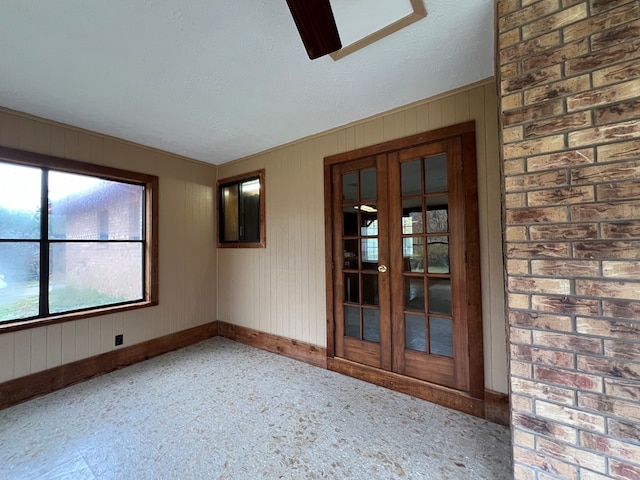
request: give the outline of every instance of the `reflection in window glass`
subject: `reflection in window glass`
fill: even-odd
[[[359,303],[359,275],[356,273],[344,273],[344,301],[351,303]]]
[[[37,168],[0,162],[0,239],[38,239],[40,235],[40,220],[41,188],[42,170]],[[0,264],[0,274],[2,274],[2,268]]]
[[[425,311],[424,281],[422,276],[418,277],[413,277],[405,276],[405,309],[423,312]]]
[[[452,320],[444,318],[430,317],[430,353],[449,357],[453,357],[453,349]]]
[[[402,234],[410,234],[423,233],[424,229],[423,225],[422,208],[422,197],[413,197],[415,198],[402,199],[402,206],[403,210],[402,219]]]
[[[343,202],[347,203],[348,202],[355,203],[357,200],[357,195],[358,177],[356,171],[351,173],[345,174],[342,176],[343,194]]]
[[[401,163],[401,186],[402,196],[418,195],[422,193],[421,176],[421,160],[419,159]]]
[[[371,200],[375,200],[377,196],[377,187],[376,183],[377,181],[376,168],[369,168],[361,171],[360,176],[361,174],[360,199],[363,201]]]
[[[428,272],[431,273],[446,274],[450,272],[449,249],[449,237],[445,236],[433,236],[428,238],[428,250],[427,254],[428,258]]]
[[[449,227],[448,220],[448,197],[446,195],[442,196],[427,197],[427,233],[443,233],[448,232]]]
[[[23,319],[37,316],[39,312],[39,290],[40,268],[39,260],[40,256],[39,242],[0,242],[0,322],[5,321]]]
[[[409,314],[405,314],[405,347],[412,350],[426,352],[426,330],[425,317],[421,315]]]
[[[444,192],[448,191],[447,171],[447,158],[446,154],[442,154],[436,156],[424,158],[425,176],[425,193]]]
[[[264,171],[249,173],[247,177],[236,180],[220,180],[219,185],[219,246],[252,246],[247,244],[257,244],[264,247],[265,237],[262,214],[264,201],[262,193],[264,186]]]
[[[52,266],[50,274],[50,295],[49,300],[51,313],[78,310],[93,307],[141,300],[143,296],[142,286],[143,274],[143,247],[141,243],[132,243],[60,242],[51,245],[50,262]],[[113,268],[113,258],[118,258],[118,269]]]
[[[424,245],[423,247],[424,237],[409,237],[407,238],[403,238],[403,249],[404,271],[413,272],[424,272]]]
[[[369,341],[376,342],[380,342],[380,329],[379,310],[375,309],[363,309],[363,339]]]
[[[345,306],[344,313],[345,336],[360,339],[360,307]]]
[[[451,279],[433,278],[428,278],[428,287],[429,295],[428,297],[429,313],[437,313],[451,315],[452,311],[451,294]]]

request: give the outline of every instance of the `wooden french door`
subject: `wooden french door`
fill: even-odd
[[[473,375],[482,375],[482,352],[475,158],[468,150],[469,136],[455,135],[367,156],[328,164],[330,175],[331,284],[329,301],[334,327],[333,345],[335,357],[455,389],[480,397],[483,389]]]

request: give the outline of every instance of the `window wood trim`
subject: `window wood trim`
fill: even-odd
[[[144,237],[146,246],[144,275],[145,285],[143,300],[115,306],[104,306],[76,312],[52,315],[44,317],[12,321],[8,323],[0,323],[0,334],[32,328],[127,311],[159,305],[159,285],[158,265],[159,261],[158,234],[158,206],[159,179],[157,176],[72,160],[5,147],[0,147],[0,159],[10,163],[39,168],[46,168],[62,172],[86,175],[122,182],[136,182],[145,186],[145,201],[146,209]]]
[[[218,248],[266,248],[266,207],[265,169],[261,169],[217,180],[217,226],[218,230],[216,235]],[[221,211],[221,188],[226,185],[238,183],[256,177],[259,179],[260,187],[259,209],[260,221],[259,230],[260,242],[220,242]]]

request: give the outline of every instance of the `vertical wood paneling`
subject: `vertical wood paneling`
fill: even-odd
[[[22,330],[14,333],[14,344],[15,348],[14,357],[14,369],[13,376],[17,378],[31,373],[31,330]],[[5,353],[1,347],[0,349],[3,360],[9,357],[9,352]],[[0,343],[2,340],[2,336],[0,336]]]
[[[50,368],[61,365],[62,360],[62,331],[61,324],[46,326],[46,340],[47,344],[46,367]]]
[[[31,373],[33,373],[47,369],[47,327],[38,327],[31,331]]]
[[[77,345],[76,332],[77,324],[80,322],[67,322],[60,325],[61,327],[61,364],[64,364],[72,362],[78,359],[76,345]]]
[[[222,178],[262,168],[266,170],[267,248],[246,250],[218,249],[219,300],[218,305],[218,319],[223,321],[322,346],[326,345],[323,157],[330,155],[472,119],[476,120],[478,157],[483,270],[482,274],[485,330],[486,380],[487,388],[506,392],[506,359],[501,357],[506,341],[497,332],[504,331],[504,311],[498,300],[502,295],[502,265],[500,231],[499,179],[493,177],[498,158],[497,139],[497,110],[489,110],[494,100],[486,98],[495,86],[489,82],[446,96],[356,124],[321,136],[306,140],[220,167],[218,174]]]
[[[0,352],[2,352],[2,362],[0,362],[0,382],[6,381],[14,378],[14,341],[15,333],[8,333],[10,334],[0,335]]]

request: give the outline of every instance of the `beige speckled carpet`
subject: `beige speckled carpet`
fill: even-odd
[[[478,479],[499,480],[512,478],[509,432],[507,428],[351,378],[217,337],[187,348],[155,358],[1,411],[0,416],[0,479],[416,479]]]

